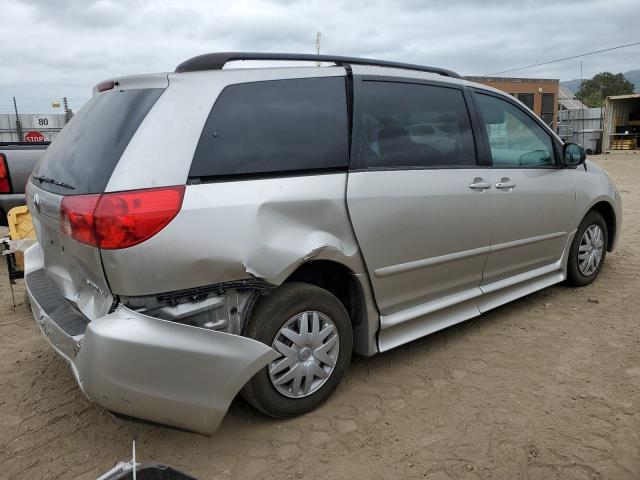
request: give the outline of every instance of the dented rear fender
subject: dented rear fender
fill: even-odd
[[[102,251],[103,262],[110,287],[115,294],[129,296],[149,295],[255,277],[277,286],[302,264],[315,259],[331,260],[345,265],[355,274],[365,273],[359,250],[348,216],[345,200],[347,172],[334,174],[212,183],[187,186],[181,211],[173,221],[158,234],[140,245],[121,250]]]

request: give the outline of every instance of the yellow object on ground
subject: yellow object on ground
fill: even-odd
[[[35,240],[36,236],[34,230],[31,216],[28,210],[27,206],[17,206],[8,211],[8,217],[9,232],[11,240],[26,240],[31,239]],[[15,254],[16,265],[20,270],[24,270],[24,256],[23,251],[16,249]]]
[[[31,216],[26,205],[12,208],[8,213],[8,219],[10,236],[12,240],[35,239],[36,237],[32,221]]]

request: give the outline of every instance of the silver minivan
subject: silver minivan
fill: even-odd
[[[113,79],[97,85],[91,98],[47,150],[28,183],[27,199],[39,240],[26,254],[26,283],[34,317],[51,345],[68,361],[83,393],[109,410],[204,433],[214,432],[237,392],[260,411],[277,418],[307,413],[328,398],[343,378],[353,352],[369,357],[478,315],[500,305],[566,279],[576,286],[594,281],[620,233],[621,201],[607,173],[587,160],[579,144],[563,144],[550,128],[515,98],[491,88],[469,82],[444,69],[355,58],[280,54],[218,53],[195,57],[179,65],[175,72]],[[234,68],[230,62],[251,60],[291,61],[290,67]],[[305,66],[302,61],[322,61],[322,66]]]

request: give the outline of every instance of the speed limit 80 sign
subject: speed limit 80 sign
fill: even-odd
[[[43,115],[32,115],[32,119],[33,125],[36,128],[46,128],[53,127],[53,119],[51,116]]]

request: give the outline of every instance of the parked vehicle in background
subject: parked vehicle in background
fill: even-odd
[[[33,169],[44,153],[50,142],[37,143],[17,142],[0,142],[0,225],[7,226],[7,220],[6,216],[9,210],[16,206],[25,205],[26,201],[24,193],[25,186]]]
[[[445,69],[343,57],[265,54],[209,54],[186,61],[173,73],[120,78],[98,84],[92,98],[64,129],[37,166],[28,185],[27,197],[39,242],[26,253],[26,283],[35,319],[50,342],[69,362],[84,394],[110,410],[205,433],[214,431],[238,391],[257,409],[276,418],[307,413],[327,399],[340,383],[354,351],[365,356],[386,351],[563,280],[582,286],[594,280],[617,240],[621,219],[620,195],[606,173],[588,161],[581,146],[562,143],[549,127],[511,95],[465,80]],[[244,69],[222,69],[228,61],[241,59],[325,61],[336,66]]]

